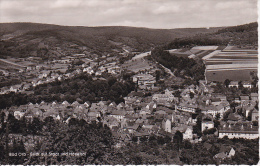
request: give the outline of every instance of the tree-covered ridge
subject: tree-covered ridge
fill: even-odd
[[[28,94],[14,93],[0,95],[0,110],[14,105],[21,105],[26,104],[30,102],[35,103],[40,103],[41,101],[50,102],[56,101],[61,102],[65,100],[71,103],[75,101],[82,103],[88,101],[93,102],[97,102],[103,100],[108,101],[106,100],[114,101],[117,103],[124,101],[123,97],[127,96],[130,92],[134,90],[135,85],[130,79],[119,81],[114,77],[109,77],[106,79],[94,79],[89,74],[83,73],[68,79],[60,81],[56,80],[55,82],[50,83],[42,84],[34,88],[34,94],[26,95]]]
[[[186,48],[190,48],[194,46],[213,45],[228,45],[226,44],[236,45],[240,47],[246,47],[251,46],[255,49],[258,44],[258,33],[257,29],[258,27],[258,23],[254,22],[256,23],[252,23],[238,26],[229,27],[221,29],[214,33],[204,34],[197,34],[193,36],[181,38],[177,38],[168,44],[162,47],[165,49]]]
[[[196,81],[198,81],[205,78],[204,77],[205,65],[200,60],[196,61],[193,59],[186,57],[178,57],[174,55],[172,55],[167,51],[166,51],[162,48],[157,48],[153,50],[151,55],[153,59],[154,59],[161,64],[166,67],[170,69],[176,76],[180,76],[186,78],[190,78]]]

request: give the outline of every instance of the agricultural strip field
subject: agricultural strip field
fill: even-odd
[[[215,51],[216,50],[208,50],[204,51],[200,52],[202,53],[196,54],[197,57],[202,58],[207,55]]]
[[[178,57],[187,57],[191,55],[192,54],[179,53],[172,53],[170,54]]]
[[[259,59],[255,56],[214,56],[209,60],[214,59],[224,59],[228,60],[239,59],[257,59],[255,60]]]
[[[235,70],[222,70],[210,71],[206,71],[206,77],[207,81],[216,81],[223,82],[227,79],[237,81],[243,81],[250,80],[250,72],[253,71],[258,71],[253,69],[249,70],[243,69],[237,69]]]

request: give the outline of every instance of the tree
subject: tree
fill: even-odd
[[[192,92],[189,93],[191,99],[195,98],[194,97],[194,93]]]
[[[156,70],[156,81],[159,81],[161,73],[159,70]]]
[[[175,141],[180,147],[181,142],[182,144],[183,139],[183,135],[179,130],[177,131],[176,132],[173,138],[174,139],[174,143]]]
[[[238,84],[238,88],[240,89],[244,88],[243,87],[242,81],[239,81]]]
[[[228,87],[231,81],[228,79],[227,78],[224,82],[225,86]]]
[[[29,129],[33,134],[37,134],[41,133],[42,129],[43,126],[41,121],[38,119],[40,118],[34,117]]]

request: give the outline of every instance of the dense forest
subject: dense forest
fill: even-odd
[[[168,44],[162,47],[165,49],[188,48],[190,48],[194,46],[212,45],[216,45],[218,46],[230,44],[232,45],[236,45],[240,47],[247,46],[257,46],[258,44],[258,33],[257,29],[258,27],[258,23],[254,22],[256,23],[253,23],[237,26],[230,27],[221,29],[214,33],[204,34],[197,34],[193,36],[181,38],[177,38]]]
[[[121,82],[114,77],[109,77],[106,79],[99,79],[93,80],[91,76],[83,72],[82,74],[75,76],[72,78],[61,81],[56,80],[55,82],[43,84],[35,87],[33,90],[35,94],[26,95],[28,94],[14,93],[0,95],[0,109],[5,109],[3,108],[9,107],[13,105],[21,105],[26,104],[30,102],[35,103],[40,103],[41,101],[50,102],[56,101],[58,102],[67,101],[71,103],[77,100],[79,103],[83,103],[87,101],[93,102],[97,102],[101,100],[106,100],[115,101],[117,104],[124,101],[123,97],[127,96],[130,92],[134,90],[135,84],[131,80],[127,78]]]
[[[5,136],[7,134],[7,121],[9,123],[8,134],[18,133],[25,136],[34,135],[33,139],[37,139],[36,136],[40,136],[43,141],[37,141],[33,149],[29,151],[25,149],[25,142],[20,139],[12,140],[13,143],[9,145],[8,150],[0,151],[0,164],[19,164],[129,164],[133,165],[148,164],[232,164],[247,164],[252,165],[257,164],[259,158],[258,154],[259,150],[259,144],[258,139],[253,140],[235,139],[229,139],[225,137],[220,139],[212,135],[203,135],[201,143],[193,144],[183,138],[182,134],[178,131],[174,134],[173,139],[167,135],[161,136],[151,135],[149,138],[142,136],[139,143],[135,137],[132,138],[132,142],[125,142],[121,148],[116,148],[117,139],[109,128],[100,122],[96,122],[86,123],[85,121],[72,118],[68,124],[57,122],[51,117],[47,117],[41,122],[35,117],[31,123],[23,119],[17,121],[13,116],[9,116],[6,123],[4,122],[3,114],[1,114],[1,121],[2,127],[0,131],[0,147],[4,149],[3,143],[6,141]],[[234,148],[236,152],[233,157],[222,160],[214,159],[215,154],[217,154],[224,149]],[[30,152],[46,153],[51,154],[60,153],[56,156],[49,155],[45,157],[37,156],[29,156]],[[6,152],[23,152],[28,154],[25,156],[7,156]],[[66,156],[59,155],[66,152],[73,153],[82,153],[85,155],[77,156],[70,155]],[[18,125],[21,130],[16,131]],[[17,125],[15,126],[9,124],[14,124],[14,120]],[[210,147],[204,146],[210,143]]]
[[[162,48],[157,48],[153,50],[151,55],[153,59],[168,68],[178,77],[188,78],[190,81],[191,79],[195,81],[195,83],[202,79],[204,79],[204,76],[205,66],[201,60],[197,60],[191,59],[187,57],[178,57],[174,55],[171,55],[168,51],[164,51],[164,49]]]

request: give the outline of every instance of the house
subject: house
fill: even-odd
[[[249,101],[249,96],[240,96],[241,102],[248,101]]]
[[[71,105],[66,101],[64,101],[63,100],[62,105],[67,106]]]
[[[124,108],[125,106],[126,105],[122,102],[117,105],[117,109],[120,110]]]
[[[186,129],[186,130],[183,134],[183,139],[185,140],[189,139],[187,140],[191,140],[193,137],[193,131],[192,126],[188,126]]]
[[[215,106],[212,105],[204,107],[205,108],[201,108],[203,113],[207,114],[211,114],[214,118],[218,113],[220,116],[220,118],[222,118],[225,112],[230,109],[230,106],[228,102],[226,103],[222,102],[224,103],[220,103],[219,105]]]
[[[219,138],[224,138],[222,137],[226,136],[230,139],[235,138],[254,139],[259,138],[258,130],[258,126],[254,126],[250,123],[241,123],[228,122],[221,124],[219,127]]]
[[[214,159],[221,159],[222,160],[228,157],[228,155],[226,153],[222,152],[219,153],[214,156]]]
[[[112,102],[108,105],[111,107],[117,107],[117,104],[114,102]]]
[[[21,118],[24,116],[25,112],[18,111],[14,111],[14,117],[19,120]]]
[[[251,95],[251,100],[254,101],[258,101],[258,93],[251,93],[250,97]]]
[[[171,120],[167,119],[164,119],[162,122],[162,128],[167,132],[171,133]]]
[[[219,105],[221,102],[222,102],[220,98],[212,98],[211,100],[211,104],[215,106]]]
[[[259,119],[259,111],[258,110],[254,108],[252,112],[251,120],[254,121],[258,121]]]
[[[125,117],[125,113],[126,115],[125,111],[121,111],[115,110],[114,111],[113,110],[109,116],[116,118],[118,121],[122,121]]]
[[[185,103],[181,103],[177,106],[177,110],[183,111],[186,112],[195,113],[197,106],[198,108],[197,104],[190,104],[186,102]]]
[[[87,108],[89,108],[91,105],[92,104],[88,101],[84,103],[84,106]]]
[[[150,134],[147,132],[142,131],[138,132],[135,132],[133,135],[138,138],[138,141],[136,142],[139,142],[141,137],[145,137],[148,138]]]
[[[246,113],[246,117],[248,117],[251,110],[252,111],[253,110],[255,106],[250,104],[251,105],[246,105],[244,108]]]
[[[152,110],[157,108],[157,104],[154,102],[150,102],[146,107],[147,109]]]
[[[244,88],[252,88],[252,85],[250,81],[242,81],[242,84]]]
[[[229,158],[235,155],[235,151],[232,147],[228,155]]]
[[[132,134],[139,131],[141,129],[141,125],[139,124],[136,124],[132,125],[128,125],[126,128],[127,131],[131,134]]]
[[[87,117],[88,115],[88,120],[90,121],[97,120],[98,117],[102,117],[101,116],[99,112],[88,112]]]
[[[228,87],[230,88],[233,87],[237,87],[238,89],[239,86],[238,81],[231,81]]]
[[[138,75],[134,75],[133,78],[133,82],[136,83],[137,83],[138,87],[141,89],[153,89],[154,87],[154,83],[155,85],[156,81],[155,77],[149,74],[136,74]]]
[[[111,129],[114,127],[118,127],[119,125],[119,123],[116,118],[110,116],[106,116],[103,122],[103,124],[105,124]]]
[[[92,103],[90,108],[90,112],[97,112],[101,110],[100,105],[99,107],[98,103]]]
[[[73,106],[75,107],[79,105],[78,101],[75,101],[70,105]]]
[[[206,120],[206,119],[202,121],[201,126],[201,131],[205,131],[203,130],[208,129],[214,128],[214,122],[210,120]]]
[[[163,104],[167,102],[172,102],[174,100],[174,96],[167,88],[165,91],[165,94],[154,94],[152,98],[152,100],[158,103],[162,103]]]
[[[230,113],[228,116],[227,120],[232,121],[238,121],[243,119],[243,117],[236,113]]]

